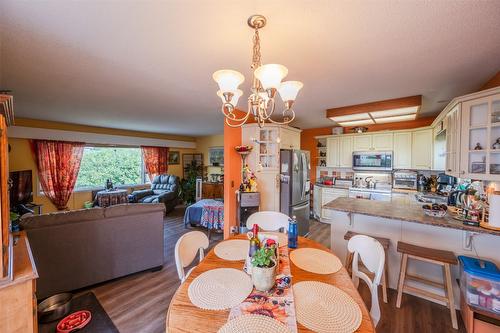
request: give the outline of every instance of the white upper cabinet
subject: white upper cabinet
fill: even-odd
[[[353,137],[353,151],[367,151],[372,150],[372,135],[359,135]]]
[[[380,134],[367,134],[357,135],[353,136],[353,151],[393,151],[393,133],[382,133]]]
[[[496,144],[497,140],[500,140],[500,94],[497,94],[468,101],[462,103],[461,140],[459,177],[466,178],[495,181],[500,181],[500,145]]]
[[[280,127],[280,149],[300,149],[300,133],[297,133],[295,130],[283,127]]]
[[[410,169],[412,166],[412,132],[395,132],[394,135],[394,155],[393,159],[394,163],[394,169]]]
[[[412,147],[411,151],[412,169],[423,170],[432,170],[433,154],[433,133],[432,129],[427,129],[425,130],[419,130],[412,132]]]
[[[373,134],[372,137],[372,150],[381,151],[392,151],[393,149],[393,133],[384,133],[380,134]]]
[[[339,144],[340,138],[338,137],[331,137],[327,138],[327,166],[330,167],[338,167],[340,166],[339,155]]]
[[[352,136],[348,136],[344,137],[341,136],[339,142],[339,166],[342,167],[352,167],[352,162],[353,142],[353,138]]]

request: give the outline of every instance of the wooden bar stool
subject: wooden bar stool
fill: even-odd
[[[396,307],[400,309],[403,292],[409,292],[429,298],[444,302],[450,310],[453,329],[458,329],[457,319],[455,307],[450,265],[457,265],[457,260],[453,252],[423,247],[403,242],[398,242],[397,247],[397,251],[402,253],[402,257],[397,296]],[[433,281],[413,275],[407,274],[407,264],[409,258],[443,266],[443,283]],[[443,289],[446,296],[442,296],[429,291],[406,285],[405,280],[410,280],[415,281]]]
[[[348,231],[344,236],[344,240],[348,241],[354,236],[359,235],[363,235],[371,237],[377,240],[381,244],[383,248],[385,253],[385,257],[384,270],[382,277],[382,284],[381,282],[383,299],[384,303],[388,303],[387,292],[388,261],[387,252],[389,247],[390,241],[388,238],[377,237],[366,234],[357,233],[352,231]],[[345,266],[349,274],[352,275],[352,269],[353,253],[347,251],[346,262]]]

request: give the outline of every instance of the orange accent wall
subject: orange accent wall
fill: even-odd
[[[237,209],[235,191],[238,189],[241,182],[241,156],[235,151],[234,147],[241,144],[241,127],[233,128],[224,124],[224,238],[228,238],[230,235],[231,226],[237,226]]]
[[[484,90],[500,86],[500,71],[499,71],[487,82],[480,88],[480,90]]]
[[[318,156],[317,143],[314,138],[315,136],[332,134],[332,127],[324,127],[322,128],[304,129],[301,133],[301,149],[310,151],[311,163],[311,182],[315,184],[316,178],[316,168],[318,164]]]

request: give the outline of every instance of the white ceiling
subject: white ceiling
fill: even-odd
[[[252,31],[246,25],[247,16],[257,13],[267,16],[268,24],[261,33],[263,63],[283,63],[289,70],[288,78],[303,81],[304,86],[295,105],[298,117],[294,124],[304,128],[328,126],[332,123],[325,116],[325,109],[380,100],[420,94],[424,96],[422,114],[436,114],[453,97],[476,90],[500,68],[500,1],[381,1],[302,1],[282,0],[194,1],[190,0],[168,1],[90,1],[36,1],[0,0],[0,7],[0,87],[13,89],[16,116],[127,129],[189,135],[221,133],[223,118],[219,111],[220,100],[215,94],[217,87],[210,76],[215,70],[223,68],[236,69],[245,74],[248,88]],[[238,106],[243,107],[243,98]]]

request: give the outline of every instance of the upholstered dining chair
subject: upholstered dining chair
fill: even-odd
[[[348,251],[354,254],[352,265],[352,280],[356,287],[358,287],[360,277],[368,286],[371,293],[371,307],[370,314],[375,325],[375,327],[380,319],[380,309],[378,295],[378,289],[384,269],[385,253],[382,245],[374,238],[364,235],[356,235],[351,238],[348,243]],[[361,263],[367,268],[369,272],[374,274],[373,280],[365,273],[359,270],[359,258],[361,259]]]
[[[175,247],[175,258],[176,266],[179,278],[183,283],[191,272],[196,266],[192,267],[187,273],[184,272],[184,268],[192,264],[198,252],[199,254],[199,261],[201,262],[204,257],[204,250],[208,249],[209,243],[209,239],[203,232],[199,231],[191,231],[181,236],[178,240]]]
[[[246,225],[249,230],[252,229],[253,225],[256,224],[262,229],[266,231],[278,231],[282,228],[285,233],[288,230],[289,218],[288,216],[282,213],[274,211],[261,211],[253,214],[247,219]]]

